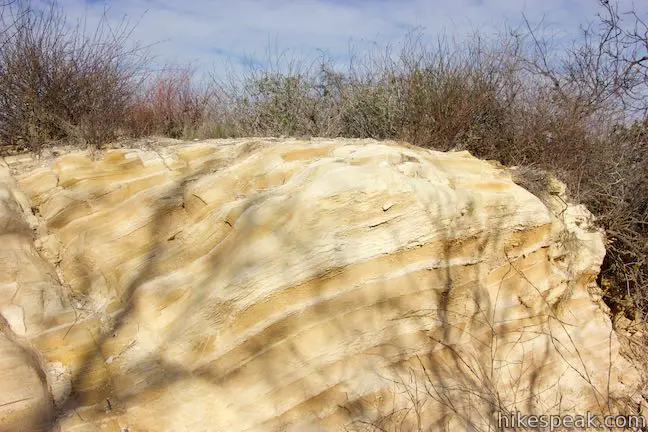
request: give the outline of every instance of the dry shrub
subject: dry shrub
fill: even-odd
[[[195,134],[204,123],[207,117],[211,96],[210,88],[198,86],[193,78],[193,69],[184,69],[166,68],[145,84],[139,96],[130,108],[128,118],[130,131],[137,136],[158,134],[176,138],[188,137]]]
[[[644,120],[629,127],[618,126],[608,137],[609,148],[597,158],[600,162],[595,173],[591,173],[582,180],[585,193],[582,200],[599,218],[607,233],[609,242],[601,279],[608,303],[617,311],[622,312],[631,320],[636,319],[648,320],[648,132],[648,121]]]
[[[530,166],[523,166],[519,167],[513,167],[511,170],[512,180],[517,184],[521,186],[542,200],[546,199],[546,194],[550,193],[551,181],[552,181],[550,173],[544,170],[534,168]]]
[[[44,6],[32,4],[31,0],[19,0],[3,6],[3,12],[0,19],[0,138],[5,152],[12,148],[35,149],[48,142],[65,139],[73,142],[98,144],[114,138],[123,126],[125,113],[141,77],[147,61],[144,49],[129,42],[133,28],[125,20],[116,28],[109,25],[105,16],[91,35],[87,34],[85,26],[80,23],[70,29],[60,7],[55,1]]]
[[[335,89],[339,75],[330,70],[327,62],[289,61],[283,66],[283,56],[279,55],[269,67],[252,68],[241,75],[231,75],[224,80],[219,78],[213,80],[216,91],[216,105],[212,112],[214,118],[218,118],[220,124],[225,126],[236,135],[256,135],[275,136],[288,135],[311,136],[338,136],[341,132],[337,124],[339,95]]]

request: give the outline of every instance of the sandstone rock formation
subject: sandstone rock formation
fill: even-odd
[[[559,184],[541,200],[512,181],[509,171],[464,152],[440,153],[391,142],[364,140],[292,140],[250,139],[165,144],[146,150],[109,150],[97,157],[80,151],[49,160],[12,158],[0,168],[0,430],[123,431],[277,431],[318,427],[325,430],[484,430],[508,413],[575,413],[615,411],[615,403],[634,396],[638,380],[636,370],[619,355],[619,343],[594,282],[605,252],[602,234],[593,228],[586,209],[566,204]]]

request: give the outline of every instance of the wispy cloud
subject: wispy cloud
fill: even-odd
[[[97,22],[106,9],[110,21],[118,21],[125,17],[137,25],[132,37],[146,44],[155,44],[152,49],[160,63],[183,63],[190,62],[200,69],[221,71],[228,61],[236,65],[248,60],[263,59],[269,46],[292,51],[296,54],[308,55],[323,51],[333,58],[343,59],[349,54],[349,45],[371,41],[379,44],[400,39],[415,27],[423,28],[428,38],[443,32],[460,40],[476,30],[489,34],[503,28],[505,22],[511,26],[520,25],[523,13],[533,23],[543,22],[546,27],[566,37],[577,35],[579,25],[595,19],[597,8],[595,0],[547,0],[541,1],[497,0],[455,0],[450,2],[437,0],[196,0],[189,2],[178,2],[174,0],[118,0],[101,2],[96,0],[64,0],[62,4],[69,18],[74,20],[86,15],[89,27]],[[629,1],[621,1],[620,10],[636,9],[644,15],[648,12],[648,4],[637,5]]]

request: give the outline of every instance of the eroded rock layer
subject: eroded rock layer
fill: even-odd
[[[532,413],[612,411],[615,402],[633,394],[637,372],[619,355],[619,344],[594,282],[604,255],[603,235],[592,227],[586,209],[566,204],[559,184],[541,200],[512,181],[509,171],[464,152],[440,153],[391,142],[364,140],[277,140],[249,139],[178,143],[146,150],[110,150],[98,155],[71,153],[10,176],[8,166],[0,167],[0,377],[0,430],[36,430],[52,424],[64,431],[279,431],[318,426],[326,430],[414,429],[474,430],[497,424],[498,416],[517,411]],[[20,171],[20,160],[9,161],[15,171]]]

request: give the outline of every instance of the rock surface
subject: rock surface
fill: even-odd
[[[506,413],[576,413],[613,411],[615,403],[635,394],[639,374],[619,353],[619,344],[595,282],[605,252],[602,234],[591,227],[590,215],[585,208],[566,204],[558,187],[542,200],[514,183],[508,170],[463,152],[440,153],[391,142],[364,140],[301,140],[242,139],[156,145],[147,150],[116,149],[94,156],[81,151],[45,161],[9,157],[0,168],[0,431],[45,430],[48,423],[62,431],[280,431],[318,427],[325,430],[395,430],[485,430]]]

